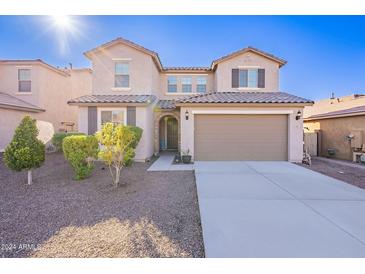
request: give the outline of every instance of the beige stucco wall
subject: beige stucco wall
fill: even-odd
[[[181,119],[181,150],[187,150],[188,148],[194,158],[194,112],[201,111],[211,111],[215,113],[239,113],[243,114],[249,112],[256,114],[288,114],[288,159],[292,162],[301,162],[303,153],[303,123],[302,119],[296,121],[295,117],[298,110],[302,110],[302,108],[264,107],[266,108],[252,107],[244,107],[246,108],[238,107],[181,107],[180,113]],[[185,113],[187,109],[189,113],[189,119],[185,120]]]
[[[207,79],[207,85],[206,92],[209,92],[214,91],[214,73],[212,72],[200,73],[191,73],[185,72],[183,73],[161,73],[160,78],[160,88],[158,93],[158,97],[161,99],[172,99],[183,96],[191,95],[191,93],[182,93],[182,87],[181,78],[185,76],[191,76],[192,78],[192,93],[197,93],[196,89],[196,85],[197,77],[201,76],[205,76]],[[167,93],[168,87],[168,82],[167,80],[170,75],[176,76],[177,78],[177,93]]]
[[[327,156],[327,148],[336,148],[336,153],[335,158],[346,160],[352,160],[352,149],[349,142],[344,138],[355,130],[361,130],[362,132],[363,143],[365,143],[365,116],[355,116],[353,117],[347,117],[330,119],[326,119],[314,121],[309,121],[304,123],[304,126],[309,128],[312,131],[316,130],[320,130],[321,138],[321,147],[320,156]]]
[[[218,64],[215,74],[216,90],[225,92],[228,91],[270,91],[279,91],[279,64],[276,62],[255,53],[247,52],[222,62]],[[265,69],[265,88],[257,89],[244,89],[232,88],[232,69],[242,67],[246,67],[254,66],[256,67]]]
[[[88,107],[78,107],[78,131],[83,133],[88,134]]]
[[[101,51],[98,51],[91,54],[93,73],[92,80],[93,94],[149,94],[158,89],[158,81],[152,77],[152,71],[157,70],[157,68],[151,56],[138,50],[122,44],[117,44]],[[129,62],[130,89],[118,90],[114,89],[114,77],[115,65],[116,59],[124,59]]]
[[[136,149],[136,153],[135,160],[138,161],[144,161],[152,156],[154,152],[154,140],[153,125],[154,125],[153,121],[154,117],[153,112],[154,105],[152,104],[146,107],[136,107],[136,126],[143,129],[143,134],[141,139]]]
[[[70,99],[84,95],[91,94],[91,70],[66,70],[67,74],[53,70],[38,62],[17,62],[6,64],[0,64],[0,91],[11,95],[46,110],[36,115],[39,119],[52,123],[56,132],[62,127],[61,122],[75,122],[75,130],[77,130],[78,115],[76,106],[70,106],[66,103]],[[27,68],[31,69],[31,93],[18,93],[18,69]]]

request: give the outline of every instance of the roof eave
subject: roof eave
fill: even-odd
[[[335,115],[322,116],[314,117],[310,117],[304,118],[304,121],[312,121],[328,119],[343,118],[357,116],[361,116],[365,115],[365,111],[363,111],[361,112],[351,113]]]
[[[45,112],[45,109],[37,108],[27,107],[14,105],[10,104],[6,104],[0,103],[0,108],[6,109],[19,110],[33,112]]]

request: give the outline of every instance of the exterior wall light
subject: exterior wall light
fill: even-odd
[[[186,110],[185,115],[186,120],[190,119],[189,118],[189,114],[188,110]]]
[[[300,110],[299,109],[296,116],[296,120],[299,120],[301,118],[301,114],[302,114]]]

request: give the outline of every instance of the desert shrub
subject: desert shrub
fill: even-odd
[[[45,160],[45,145],[39,140],[37,138],[39,131],[36,126],[36,121],[29,116],[25,116],[18,127],[16,128],[15,133],[11,142],[7,147],[4,154],[4,159],[6,166],[15,171],[28,170],[28,184],[32,184],[32,178],[31,169],[37,168],[41,166]]]
[[[129,129],[135,134],[135,138],[134,139],[128,148],[127,148],[125,153],[123,165],[126,166],[130,166],[133,162],[133,160],[135,156],[135,150],[142,136],[143,131],[141,128],[133,126],[128,126]]]
[[[135,154],[134,150],[138,144],[139,141],[142,135],[142,129],[135,127],[119,125],[115,125],[112,123],[106,123],[99,132],[96,133],[96,136],[99,142],[102,146],[99,154],[99,158],[103,160],[108,166],[114,185],[118,186],[120,178],[121,171],[123,167],[132,163]]]
[[[71,135],[73,136],[68,136],[63,139],[62,146],[64,155],[67,161],[69,162],[73,169],[75,174],[74,177],[75,180],[81,180],[89,176],[92,172],[94,168],[94,164],[93,160],[97,159],[98,149],[98,142],[95,136],[81,135]]]
[[[62,143],[64,138],[69,136],[80,135],[85,135],[84,133],[76,132],[58,132],[60,133],[55,133],[53,137],[52,138],[52,144],[56,147],[57,151],[61,151],[62,149]]]

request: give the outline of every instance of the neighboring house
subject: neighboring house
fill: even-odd
[[[78,112],[76,107],[69,106],[66,102],[70,99],[81,95],[91,93],[91,69],[58,69],[38,59],[34,60],[0,60],[0,151],[3,151],[11,140],[15,129],[21,120],[25,115],[29,115],[37,119],[41,134],[41,139],[46,140],[55,132],[66,129],[66,123],[70,125],[74,124],[73,129],[77,130],[77,122]],[[69,125],[68,130],[72,129]]]
[[[319,155],[322,156],[328,156],[328,149],[335,149],[335,153],[334,158],[349,160],[353,160],[354,152],[362,151],[365,146],[365,95],[361,94],[356,94],[337,98],[327,99],[316,102],[313,106],[305,108],[304,125],[307,132],[312,132],[317,131],[319,135],[318,141]]]
[[[163,67],[157,53],[122,38],[118,38],[84,53],[92,61],[92,94],[70,100],[69,104],[79,106],[79,131],[92,134],[99,130],[104,122],[112,122],[138,126],[145,130],[136,151],[136,160],[145,160],[162,150],[176,149],[189,152],[195,160],[287,160],[297,162],[302,160],[303,148],[303,124],[302,115],[304,106],[312,105],[312,101],[279,91],[279,69],[287,62],[272,55],[251,47],[245,48],[214,61],[210,67]]]

